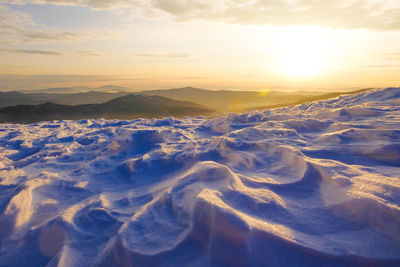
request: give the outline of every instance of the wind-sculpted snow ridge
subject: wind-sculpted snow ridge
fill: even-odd
[[[389,88],[274,110],[230,115],[209,120],[199,118],[121,121],[93,120],[44,122],[28,125],[0,125],[0,266],[287,266],[400,266],[400,88]]]

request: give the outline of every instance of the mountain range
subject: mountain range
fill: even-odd
[[[273,91],[269,92],[247,91],[236,91],[222,90],[216,91],[190,87],[174,89],[142,91],[132,93],[152,96],[161,96],[180,101],[187,101],[199,104],[213,110],[221,112],[239,112],[251,108],[263,106],[292,103],[311,96],[307,93],[290,93]],[[105,86],[96,88],[82,87],[60,88],[53,88],[37,90],[34,92],[30,91],[12,92],[0,92],[0,108],[3,107],[17,105],[33,105],[42,104],[48,102],[65,105],[100,104],[131,93],[122,87]],[[84,88],[96,91],[85,91]],[[322,93],[315,93],[312,96],[319,95]],[[121,89],[121,91],[113,91],[113,90]]]
[[[215,91],[190,87],[162,90],[154,90],[131,93],[125,91],[115,92],[103,92],[109,90],[124,89],[121,87],[106,86],[97,88],[105,91],[74,92],[84,87],[62,88],[51,88],[37,92],[0,92],[0,122],[26,123],[45,120],[106,118],[111,119],[131,119],[140,117],[149,118],[157,118],[167,116],[181,117],[186,116],[208,115],[217,113],[238,112],[276,108],[332,98],[346,94],[356,93],[363,90],[351,92],[336,92],[325,94],[317,93],[313,95],[302,93],[293,94],[285,92],[230,91],[226,90]],[[70,92],[68,93],[53,93],[55,92]]]
[[[177,100],[194,102],[195,103],[201,104],[211,109],[223,112],[240,112],[250,108],[269,105],[284,104],[295,102],[310,96],[303,94],[272,91],[240,91],[220,90],[216,91],[190,87],[184,87],[186,88],[181,88],[165,90],[157,90],[143,91],[140,93],[147,95],[158,95]],[[316,93],[315,96],[322,93]]]
[[[95,87],[82,86],[66,87],[61,87],[47,88],[41,89],[27,90],[23,90],[19,92],[26,93],[57,93],[64,94],[83,93],[93,91],[103,92],[107,93],[126,92],[131,92],[132,90],[126,87],[117,86],[111,85],[103,85],[105,86]]]
[[[112,119],[131,119],[143,117],[144,118],[159,118],[171,116],[178,117],[190,116],[209,115],[215,112],[195,103],[174,100],[159,96],[148,96],[140,94],[129,94],[101,104],[67,105],[63,105],[50,102],[37,105],[21,105],[6,107],[0,109],[0,123],[30,123],[39,121],[62,120],[95,119],[99,118]]]

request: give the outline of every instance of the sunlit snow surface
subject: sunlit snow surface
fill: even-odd
[[[400,88],[390,88],[280,109],[239,115],[235,114],[209,120],[200,118],[179,120],[170,118],[162,120],[109,121],[104,120],[44,122],[28,125],[0,125],[0,266],[162,266],[400,266]]]

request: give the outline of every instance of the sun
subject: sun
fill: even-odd
[[[312,77],[318,75],[329,64],[328,59],[330,52],[330,48],[329,35],[326,31],[316,28],[295,27],[287,29],[280,34],[277,50],[277,68],[280,74],[295,78]]]

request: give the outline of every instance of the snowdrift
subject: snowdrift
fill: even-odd
[[[242,114],[234,114],[209,120],[199,118],[121,121],[93,120],[44,122],[27,125],[0,124],[0,266],[278,266],[400,266],[400,88],[388,88],[280,109]]]

